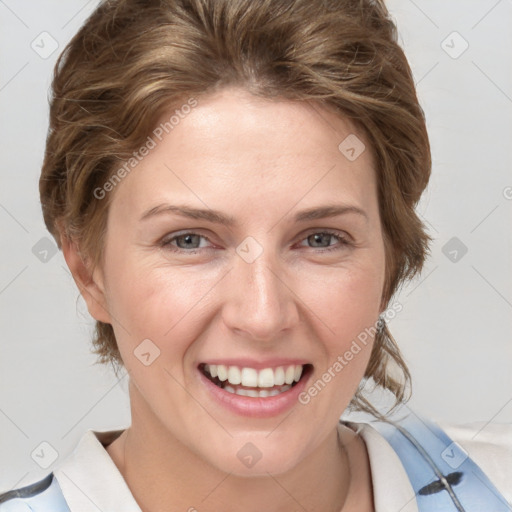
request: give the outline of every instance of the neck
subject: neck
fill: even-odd
[[[170,510],[213,512],[220,510],[227,512],[255,512],[263,510],[270,512],[288,512],[298,510],[321,510],[327,512],[344,512],[352,508],[351,503],[362,484],[361,466],[352,460],[358,450],[353,441],[358,437],[349,429],[342,426],[335,428],[317,448],[292,469],[282,474],[254,477],[244,477],[226,473],[206,462],[177,439],[141,404],[134,403],[132,395],[132,425],[106,449],[118,468],[143,512],[154,512],[165,509]],[[357,510],[371,510],[362,507],[359,499]]]

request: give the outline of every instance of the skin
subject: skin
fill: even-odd
[[[378,207],[375,168],[369,145],[349,121],[319,105],[302,102],[264,100],[232,86],[200,99],[197,106],[114,189],[109,215],[102,268],[91,269],[78,255],[77,245],[63,238],[64,256],[94,318],[113,325],[120,352],[130,376],[131,426],[107,448],[143,511],[173,510],[206,512],[323,510],[327,511],[374,510],[367,450],[360,436],[337,422],[356,391],[370,357],[373,339],[307,404],[295,403],[292,409],[270,418],[247,418],[216,405],[200,380],[197,364],[211,358],[246,357],[255,360],[274,357],[301,357],[314,365],[309,385],[319,379],[365,328],[375,325],[381,309],[385,267],[384,243]],[[236,218],[232,227],[166,213],[139,221],[144,212],[163,202],[219,210]],[[298,223],[292,219],[297,211],[339,202],[360,207],[367,217],[352,213]],[[355,161],[349,161],[337,146],[350,134],[355,134],[367,147]],[[235,250],[250,235],[264,250],[252,263],[245,262]],[[144,339],[151,339],[161,354],[147,367],[133,353]],[[248,442],[254,443],[263,456],[252,468],[245,467],[235,454]],[[344,246],[335,236],[317,240],[312,235],[332,229],[351,242]],[[158,242],[189,231],[207,238],[175,239],[165,248]]]

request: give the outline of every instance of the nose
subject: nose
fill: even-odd
[[[288,282],[281,264],[272,256],[271,251],[267,250],[250,263],[235,253],[234,264],[225,285],[227,289],[226,294],[227,298],[223,305],[223,319],[227,327],[235,333],[251,340],[271,342],[275,341],[292,328],[299,321],[299,312],[297,308],[297,296],[293,290],[293,284]]]

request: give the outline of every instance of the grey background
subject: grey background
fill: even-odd
[[[398,24],[401,41],[410,62],[427,118],[433,153],[433,176],[419,208],[435,239],[431,256],[421,277],[402,289],[397,297],[404,309],[389,325],[413,373],[413,397],[409,405],[434,419],[450,422],[488,421],[512,422],[512,264],[512,198],[512,69],[509,62],[512,48],[512,0],[421,0],[394,0],[387,3]],[[78,0],[0,0],[0,140],[1,148],[0,227],[2,246],[0,265],[0,492],[36,481],[52,470],[53,457],[66,457],[87,429],[105,430],[126,427],[130,421],[126,376],[117,381],[110,369],[97,366],[88,348],[92,322],[59,251],[53,255],[54,246],[43,224],[38,195],[38,181],[47,128],[47,94],[55,58],[98,2]],[[53,44],[59,48],[50,54]]]

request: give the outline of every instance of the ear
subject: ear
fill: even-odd
[[[111,318],[108,310],[104,287],[103,279],[101,270],[91,271],[89,266],[80,253],[77,243],[69,238],[65,235],[61,235],[61,244],[64,257],[79,290],[87,305],[88,310],[92,317],[98,321],[111,324]]]

